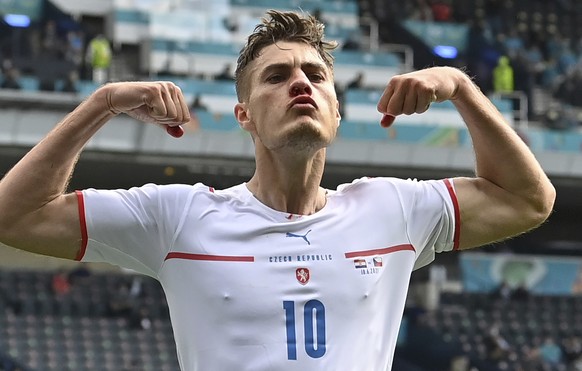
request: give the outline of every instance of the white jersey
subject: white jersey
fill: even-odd
[[[432,262],[435,252],[454,250],[458,243],[458,208],[452,182],[448,180],[420,181],[385,178],[366,178],[341,186],[335,191],[327,191],[327,205],[315,214],[303,216],[276,211],[259,202],[243,184],[221,191],[202,185],[148,185],[128,190],[102,191],[90,189],[78,193],[84,245],[79,258],[83,261],[109,262],[152,276],[160,281],[167,298],[181,369],[185,371],[278,371],[285,370],[382,371],[390,369],[412,270]]]

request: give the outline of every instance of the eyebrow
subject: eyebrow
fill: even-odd
[[[292,65],[288,63],[274,63],[267,66],[260,74],[260,78],[262,78],[270,73],[274,71],[281,70],[289,68]],[[316,62],[305,62],[300,65],[302,69],[312,70],[325,71],[327,76],[327,67],[325,64]]]

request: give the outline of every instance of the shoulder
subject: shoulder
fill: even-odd
[[[396,190],[417,189],[429,184],[436,182],[443,182],[432,180],[424,181],[410,178],[406,179],[391,177],[365,177],[356,179],[349,183],[342,184],[337,187],[337,193],[349,193],[367,189],[384,190]]]
[[[84,194],[91,195],[113,195],[143,197],[152,197],[172,195],[182,195],[192,193],[197,193],[212,192],[213,188],[200,183],[192,185],[184,184],[171,184],[163,185],[150,183],[140,186],[132,187],[128,189],[99,189],[89,188],[82,191]]]
[[[223,189],[217,189],[212,186],[207,185],[203,183],[197,183],[192,185],[181,184],[161,185],[149,185],[147,186],[152,187],[164,197],[173,197],[186,198],[198,201],[205,199],[210,202],[218,202],[242,200],[246,197],[248,192],[245,192],[246,187],[242,184]]]
[[[203,198],[205,195],[212,196],[215,192],[214,188],[200,183],[191,185],[185,184],[172,184],[162,185],[150,183],[144,185],[127,189],[97,189],[91,188],[81,191],[84,199],[98,204],[110,202],[121,202],[127,204],[133,204],[138,203],[142,205],[147,204],[153,205],[157,204],[160,205],[168,203],[185,203],[195,198]]]
[[[449,179],[429,180],[408,179],[389,177],[366,177],[357,179],[350,183],[342,184],[338,186],[336,191],[329,192],[336,196],[358,197],[369,197],[375,200],[380,200],[386,198],[392,199],[396,198],[402,200],[408,199],[410,202],[415,199],[438,194],[441,196],[454,193],[452,183]]]

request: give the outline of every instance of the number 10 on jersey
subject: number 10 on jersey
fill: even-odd
[[[304,338],[305,350],[308,356],[312,358],[320,358],[325,354],[326,350],[325,306],[318,300],[310,300],[303,305],[304,327]],[[295,315],[295,301],[283,301],[283,309],[285,310],[286,324],[287,348],[288,360],[297,360],[297,333]]]

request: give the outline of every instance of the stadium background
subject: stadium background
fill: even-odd
[[[153,128],[123,117],[115,119],[92,140],[80,160],[69,188],[125,188],[150,182],[162,184],[203,182],[218,189],[248,180],[253,173],[252,141],[238,128],[231,114],[235,97],[231,79],[221,74],[232,68],[243,38],[267,8],[304,10],[317,14],[326,24],[327,35],[341,41],[336,56],[337,90],[342,94],[343,120],[338,139],[329,151],[329,164],[322,183],[329,188],[362,176],[392,176],[424,179],[472,174],[473,158],[467,133],[450,104],[433,105],[427,114],[400,118],[390,130],[380,129],[375,105],[384,85],[393,74],[434,65],[465,66],[535,153],[558,190],[555,212],[547,223],[532,233],[470,252],[439,255],[433,265],[415,272],[393,370],[575,370],[582,351],[582,300],[578,275],[582,243],[581,217],[582,137],[577,96],[582,26],[582,5],[575,0],[556,1],[436,0],[402,2],[394,0],[282,0],[275,2],[240,0],[206,2],[191,0],[16,1],[4,0],[0,2],[0,59],[2,63],[1,83],[14,76],[18,86],[0,88],[0,172],[5,173],[70,110],[102,82],[87,58],[90,42],[99,34],[107,37],[114,55],[107,69],[107,81],[169,79],[178,82],[192,103],[197,96],[205,107],[192,107],[196,122],[189,126],[185,138],[178,141]],[[178,370],[166,304],[157,282],[105,265],[80,265],[2,248],[0,254],[0,370]],[[493,71],[500,56],[508,56],[514,71],[514,90],[495,90]],[[62,91],[71,75],[74,92]],[[351,84],[361,72],[361,81]],[[11,19],[10,14],[27,15]]]

